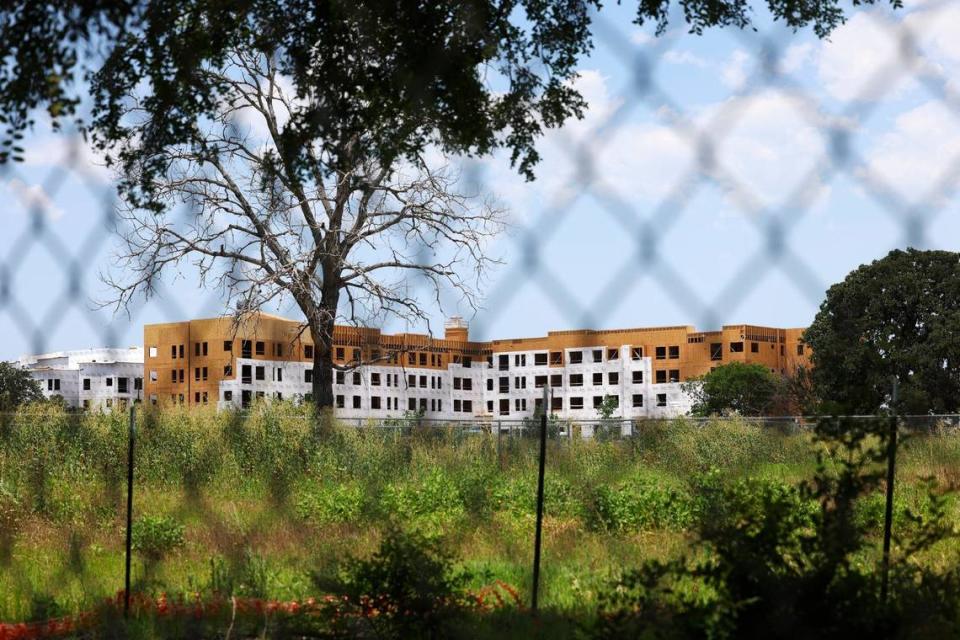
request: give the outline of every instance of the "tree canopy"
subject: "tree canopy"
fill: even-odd
[[[31,377],[30,373],[8,362],[0,362],[0,412],[7,412],[16,410],[20,405],[30,402],[43,400],[43,395],[40,383]]]
[[[891,406],[903,414],[956,413],[960,406],[960,253],[944,251],[924,251],[912,249],[891,251],[886,257],[855,269],[841,282],[830,287],[814,321],[804,335],[804,340],[812,349],[812,380],[817,393],[826,404],[826,410],[858,414],[871,414]],[[892,402],[893,377],[899,381],[897,402]]]
[[[763,365],[737,362],[733,362],[717,367],[704,375],[684,383],[684,389],[694,400],[691,413],[696,416],[724,415],[731,413],[747,416],[767,415],[775,407],[783,389],[780,378]]]
[[[450,152],[483,154],[499,147],[507,148],[520,172],[531,178],[538,158],[534,143],[542,131],[581,114],[583,99],[571,84],[578,60],[592,48],[591,13],[601,7],[601,0],[468,0],[410,3],[381,0],[235,0],[14,0],[0,9],[0,122],[5,128],[0,139],[0,161],[22,157],[22,138],[37,109],[44,109],[56,126],[73,119],[107,152],[113,141],[130,137],[123,115],[132,88],[149,88],[140,107],[150,112],[151,127],[139,131],[148,153],[188,140],[189,132],[216,109],[224,86],[202,72],[203,67],[221,67],[227,54],[252,37],[258,50],[272,55],[281,74],[291,79],[296,97],[313,97],[285,126],[283,153],[288,161],[309,167],[310,159],[302,149],[309,141],[322,140],[327,151],[337,154],[359,152],[349,144],[361,133],[371,135],[361,151],[382,162],[400,155],[415,155],[431,144]],[[754,6],[766,6],[772,16],[794,29],[809,26],[822,38],[845,19],[838,0],[637,0],[636,24],[654,23],[662,33],[676,5],[689,29],[696,34],[715,26],[749,27]],[[853,0],[854,5],[885,3],[898,8],[902,0]],[[89,95],[93,107],[89,115],[81,105]],[[122,166],[131,158],[108,158]]]

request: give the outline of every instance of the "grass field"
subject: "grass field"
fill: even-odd
[[[498,461],[495,436],[435,428],[399,438],[382,430],[343,428],[320,436],[297,407],[278,405],[255,409],[246,418],[227,413],[173,411],[145,416],[138,427],[134,535],[137,548],[133,573],[137,590],[153,594],[211,592],[288,600],[320,595],[337,587],[347,559],[371,556],[390,524],[435,540],[453,555],[474,590],[499,579],[516,587],[523,601],[529,601],[535,512],[536,442],[525,438],[503,439]],[[796,484],[814,475],[818,445],[808,433],[789,434],[733,419],[699,425],[679,420],[643,428],[631,440],[551,440],[547,466],[541,605],[554,615],[587,620],[597,609],[599,596],[621,572],[653,559],[665,560],[702,552],[695,533],[704,504],[700,486],[708,480],[728,484],[747,479],[775,486]],[[85,610],[122,589],[127,422],[125,415],[70,416],[55,406],[41,406],[6,419],[0,441],[0,622],[39,619]],[[927,476],[948,487],[960,482],[960,437],[948,432],[908,438],[900,450],[895,524],[905,526],[909,507],[922,511]],[[879,543],[883,498],[877,491],[858,501],[858,516]],[[935,546],[921,561],[944,566],[956,566],[958,548],[952,541]],[[948,517],[958,522],[956,504],[950,499]]]

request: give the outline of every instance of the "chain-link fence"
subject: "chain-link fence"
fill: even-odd
[[[728,56],[722,66],[676,31],[654,39],[608,11],[595,16],[596,74],[587,65],[585,95],[595,100],[584,123],[550,134],[538,183],[517,186],[495,163],[466,162],[467,175],[495,192],[505,188],[516,224],[499,246],[507,262],[486,291],[470,334],[480,339],[512,337],[550,329],[696,323],[704,330],[734,321],[764,323],[742,314],[784,305],[798,324],[806,322],[832,279],[895,246],[948,246],[956,226],[954,191],[960,178],[959,101],[950,64],[960,60],[946,24],[960,24],[955,5],[930,1],[896,14],[877,9],[858,13],[829,46],[773,27],[711,35],[709,42]],[[536,434],[537,421],[358,420],[349,446],[312,449],[308,460],[297,447],[308,438],[283,420],[247,427],[239,412],[211,439],[204,430],[157,429],[148,435],[140,501],[158,532],[169,523],[155,518],[162,510],[204,532],[202,542],[225,553],[238,580],[255,580],[264,567],[242,554],[263,549],[286,562],[271,579],[270,588],[304,591],[290,565],[305,561],[293,548],[316,544],[310,526],[331,535],[333,552],[309,560],[328,563],[370,542],[350,527],[379,525],[363,483],[368,473],[378,501],[426,529],[462,526],[471,508],[494,523],[466,544],[501,546],[527,565],[533,449],[516,445]],[[103,295],[98,275],[110,267],[119,204],[109,175],[97,167],[81,137],[61,134],[37,139],[23,164],[0,165],[7,196],[0,242],[0,357],[70,348],[140,344],[143,324],[224,313],[220,291],[198,291],[191,273],[157,284],[157,297],[128,316],[94,308]],[[17,528],[0,529],[0,545],[23,544],[25,526],[68,531],[64,538],[33,550],[60,549],[69,560],[55,576],[98,593],[121,586],[114,576],[90,577],[103,557],[118,558],[116,524],[126,442],[123,416],[71,416],[62,424],[38,417],[15,464],[1,474],[22,493],[0,504]],[[594,508],[597,496],[578,493],[583,476],[593,484],[640,481],[610,472],[627,459],[640,479],[650,459],[597,449],[582,458],[574,445],[548,470],[547,507],[554,543],[577,529],[582,505]],[[768,462],[811,469],[809,441],[735,432],[712,443],[670,442],[663,455],[740,463],[749,452],[749,469],[769,472]],[[614,420],[550,422],[547,434],[558,444],[606,439],[637,443],[674,423]],[[453,432],[462,454],[406,447],[407,436]],[[930,433],[960,427],[959,416],[901,417],[906,430]],[[490,477],[482,463],[511,449],[521,451],[503,483]],[[786,438],[805,434],[810,423],[800,418],[755,421]],[[726,93],[685,86],[686,77],[724,76]],[[207,489],[222,462],[239,496]],[[683,532],[683,514],[670,511],[667,497],[657,527]],[[188,499],[167,509],[163,493],[182,484]],[[371,432],[402,444],[380,450],[361,441]],[[931,447],[929,469],[955,476]],[[558,571],[548,576],[547,592],[572,577]],[[662,480],[669,483],[697,469],[681,466]],[[443,475],[451,460],[465,469],[456,479]],[[78,503],[72,482],[99,503]],[[837,60],[849,62],[848,75],[832,75]],[[418,475],[409,483],[394,472],[410,468]],[[283,523],[292,508],[303,530]],[[136,578],[149,588],[149,561]],[[109,524],[101,529],[81,526],[98,518]],[[711,225],[716,220],[736,221],[722,230]],[[75,455],[86,446],[103,457]],[[247,487],[246,464],[258,474]],[[782,441],[802,453],[784,455]],[[638,559],[610,556],[611,565]],[[503,510],[519,516],[495,521]],[[88,418],[95,427],[72,428]],[[173,568],[167,579],[183,584]],[[909,162],[893,162],[900,150]],[[640,544],[638,554],[657,552]],[[188,224],[192,210],[179,212]]]
[[[591,103],[584,122],[547,135],[538,183],[522,184],[495,162],[468,162],[468,176],[505,198],[515,225],[496,247],[506,262],[486,289],[471,334],[484,339],[540,334],[549,329],[695,323],[708,330],[727,322],[762,323],[783,306],[795,325],[808,322],[827,285],[859,262],[882,256],[891,246],[938,246],[949,242],[960,155],[951,140],[960,110],[949,66],[956,61],[948,31],[957,10],[947,2],[929,2],[902,12],[860,11],[826,43],[772,26],[755,31],[727,30],[697,40],[676,30],[656,39],[629,25],[629,13],[601,12],[594,17],[596,53],[584,63],[582,90]],[[196,291],[190,270],[159,283],[152,303],[134,306],[132,317],[94,306],[107,296],[98,276],[111,268],[118,202],[110,178],[79,136],[41,132],[27,144],[26,162],[0,167],[6,191],[4,234],[0,246],[0,323],[5,357],[65,348],[138,344],[141,323],[224,313],[220,291]],[[698,91],[683,82],[703,84],[720,75],[725,83]],[[729,58],[708,60],[710,49]],[[185,224],[193,213],[184,207]]]

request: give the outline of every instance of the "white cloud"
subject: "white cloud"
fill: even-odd
[[[828,127],[849,129],[870,146],[861,150],[871,170],[910,197],[919,197],[938,180],[960,151],[960,122],[935,102],[902,114],[886,134],[875,133],[882,122],[877,116],[863,125],[849,117],[824,116],[817,105],[807,105],[788,93],[764,89],[758,93],[708,105],[697,110],[684,106],[696,127],[711,132],[711,119],[725,108],[736,115],[734,128],[717,141],[717,162],[763,206],[777,206],[804,183],[806,200],[819,212],[829,205],[829,187],[824,183],[831,170],[823,131]],[[623,99],[611,90],[611,80],[598,70],[584,71],[576,82],[589,104],[584,121],[572,122],[558,132],[549,132],[538,146],[543,160],[536,170],[538,180],[531,185],[516,178],[511,170],[497,171],[488,163],[496,188],[517,213],[547,209],[551,200],[575,197],[581,190],[578,180],[590,179],[589,190],[611,189],[640,207],[649,207],[660,201],[696,163],[695,143],[669,125],[669,115],[633,112],[608,136],[601,125],[623,105]],[[947,78],[957,76],[956,61],[960,60],[960,31],[960,2],[943,8],[894,14],[877,11],[858,11],[827,40],[799,42],[787,48],[781,61],[782,69],[837,100],[901,98],[920,87],[916,81],[895,71],[901,66],[895,19],[903,19],[937,67]],[[718,79],[733,89],[744,87],[756,58],[749,50],[737,48],[715,62],[678,47],[664,54],[664,63],[714,67]],[[717,208],[719,215],[739,210],[741,204],[731,199]],[[574,151],[587,148],[591,163],[578,162]],[[873,95],[864,93],[878,77],[881,85]]]
[[[671,126],[669,113],[658,113],[658,117],[630,118],[608,135],[596,129],[620,102],[618,97],[609,95],[606,77],[591,71],[580,80],[590,85],[590,107],[583,121],[569,124],[558,132],[549,132],[538,146],[543,159],[536,169],[537,182],[525,183],[501,161],[488,161],[486,179],[519,218],[548,209],[551,205],[577,196],[584,189],[602,195],[608,190],[642,210],[657,205],[697,167],[696,142]],[[762,206],[777,206],[824,161],[825,146],[816,121],[810,122],[791,97],[772,91],[743,98],[730,98],[738,104],[716,103],[690,115],[694,127],[709,132],[718,113],[727,107],[741,113],[732,130],[717,139],[717,163]],[[827,190],[816,175],[807,194],[813,202],[822,203]],[[721,216],[743,210],[732,198],[716,212]],[[578,162],[578,152],[585,151],[590,163]]]
[[[781,69],[786,73],[795,73],[805,67],[808,63],[812,61],[815,51],[813,43],[806,42],[792,45],[786,49],[781,59]]]
[[[939,102],[931,100],[898,116],[890,130],[878,138],[865,154],[869,170],[909,200],[914,201],[927,197],[946,171],[960,160],[960,123],[955,115]]]
[[[736,49],[722,67],[721,72],[721,79],[726,86],[734,90],[738,90],[742,88],[747,78],[747,68],[752,56],[742,49]]]
[[[670,49],[661,58],[667,63],[679,65],[687,65],[699,68],[708,68],[712,66],[711,62],[699,56],[688,50],[678,50]]]
[[[923,2],[903,20],[916,39],[918,45],[925,54],[943,58],[945,62],[952,63],[960,62],[960,7],[955,3],[937,3]]]
[[[637,28],[631,33],[630,38],[631,42],[637,45],[646,45],[653,41],[655,37],[644,31]]]
[[[573,84],[583,97],[589,106],[583,120],[571,120],[564,129],[576,137],[588,134],[608,120],[615,111],[621,107],[624,101],[622,97],[611,95],[609,84],[611,79],[597,70],[582,70],[578,75]]]
[[[50,132],[38,136],[25,145],[24,167],[62,167],[69,171],[80,175],[87,180],[104,185],[110,184],[113,179],[112,171],[107,167],[103,157],[78,135],[54,132]]]
[[[759,200],[760,205],[773,206],[781,204],[803,184],[807,189],[804,196],[814,200],[822,198],[824,188],[818,175],[809,185],[804,182],[823,162],[825,147],[818,114],[804,113],[805,105],[788,95],[775,91],[766,91],[742,98],[732,98],[734,104],[727,103],[707,109],[702,118],[702,126],[709,127],[716,112],[729,109],[737,113],[738,117],[731,131],[716,141],[717,149],[716,158],[718,167],[732,175],[735,181],[747,191],[751,200]]]
[[[6,189],[21,205],[15,208],[27,214],[39,211],[51,220],[59,220],[63,215],[63,210],[58,206],[54,202],[40,185],[29,185],[17,178],[13,178],[4,185]]]
[[[598,191],[609,189],[641,206],[662,198],[691,165],[693,158],[691,146],[670,128],[656,122],[638,122],[632,116],[611,131],[605,131],[604,126],[622,104],[623,98],[611,94],[608,77],[595,70],[587,70],[580,73],[575,85],[583,94],[589,105],[582,120],[568,122],[562,129],[548,131],[538,144],[542,160],[535,169],[537,180],[528,184],[511,169],[503,156],[483,161],[487,171],[485,180],[510,207],[515,217],[523,219],[534,212],[543,211],[577,196],[584,189]]]
[[[855,99],[874,100],[891,95],[897,95],[907,88],[908,82],[898,73],[901,69],[896,31],[888,24],[883,23],[889,19],[878,11],[859,11],[831,34],[830,39],[822,44],[817,54],[817,66],[819,79],[828,94],[840,100],[847,101]]]

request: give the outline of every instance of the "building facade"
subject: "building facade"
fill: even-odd
[[[450,420],[479,418],[522,419],[534,415],[543,400],[543,387],[549,388],[550,412],[567,419],[597,419],[599,406],[606,401],[615,406],[614,415],[621,418],[671,417],[688,413],[692,402],[680,384],[728,362],[758,363],[786,376],[809,362],[802,339],[803,329],[785,329],[733,324],[716,331],[700,332],[689,326],[607,330],[555,331],[541,337],[474,342],[469,339],[467,324],[455,317],[446,324],[442,339],[420,334],[385,334],[376,329],[339,326],[334,331],[334,393],[337,416],[348,419],[386,419],[415,411],[430,419]],[[152,325],[144,327],[144,365],[145,397],[151,402],[245,408],[258,399],[310,399],[313,373],[313,342],[299,322],[259,313],[237,324],[222,318]]]
[[[20,358],[17,363],[19,367],[28,371],[40,384],[46,398],[61,397],[67,406],[77,408],[110,410],[114,408],[126,408],[130,402],[143,396],[144,351],[139,346],[126,349],[106,348],[58,352]]]

